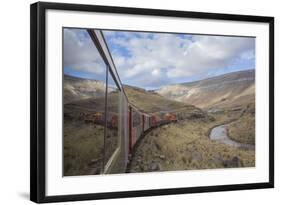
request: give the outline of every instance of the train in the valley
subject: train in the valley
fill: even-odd
[[[119,77],[113,60],[101,30],[91,29],[87,29],[88,32],[105,64],[107,67],[107,78],[111,77],[117,89],[114,91],[114,95],[119,97],[112,102],[109,101],[113,99],[107,96],[111,95],[110,92],[107,88],[106,94],[107,98],[106,99],[107,105],[112,104],[104,112],[82,113],[80,114],[86,123],[93,123],[101,125],[105,128],[105,141],[104,145],[105,155],[109,155],[109,157],[103,156],[104,161],[101,173],[105,174],[110,173],[124,173],[137,142],[150,130],[165,124],[177,121],[181,113],[174,113],[167,111],[152,113],[148,113],[133,105],[128,99]],[[115,133],[114,137],[108,136],[114,132]],[[112,140],[107,144],[106,140]],[[113,106],[114,103],[116,107]],[[110,152],[109,154],[105,152]]]
[[[136,143],[140,138],[142,136],[150,129],[166,124],[177,121],[177,117],[176,115],[169,112],[163,112],[151,113],[149,114],[141,111],[137,108],[131,104],[129,104],[128,109],[128,120],[129,142],[128,144],[129,148],[129,152],[131,153]]]
[[[86,123],[100,125],[104,127],[108,130],[114,130],[118,133],[115,137],[120,138],[120,142],[117,147],[120,151],[120,156],[112,156],[118,158],[118,160],[110,160],[110,164],[107,165],[108,168],[106,173],[116,172],[120,172],[125,169],[130,159],[133,152],[136,147],[136,143],[143,137],[151,130],[160,126],[174,122],[178,121],[178,115],[167,111],[165,112],[146,113],[141,110],[134,105],[129,103],[126,100],[125,105],[126,112],[120,113],[107,112],[106,116],[104,112],[96,112],[80,113],[80,120],[82,120]],[[118,166],[109,170],[109,166],[113,166],[118,163]]]

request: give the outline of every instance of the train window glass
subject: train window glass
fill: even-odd
[[[121,97],[121,93],[114,80],[110,72],[108,72],[107,103],[107,125],[105,141],[105,164],[107,164],[113,154],[118,147],[119,145],[120,127],[119,122],[120,124],[120,109]]]
[[[103,170],[104,139],[105,113],[106,79],[106,66],[86,29],[77,29],[63,28],[63,69],[64,73],[63,82],[63,121],[64,125],[63,136],[63,176],[83,175],[100,174]]]

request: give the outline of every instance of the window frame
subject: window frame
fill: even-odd
[[[120,125],[122,121],[121,105],[120,104],[123,93],[127,100],[128,100],[123,88],[121,82],[120,78],[117,72],[116,67],[108,47],[105,39],[101,30],[97,29],[87,29],[88,32],[91,38],[97,49],[104,61],[107,67],[106,88],[106,101],[105,122],[104,147],[107,133],[107,118],[108,88],[108,83],[109,75],[115,83],[116,86],[119,91],[120,92],[118,102],[119,100],[118,113],[118,138],[117,147],[111,156],[108,160],[109,161],[105,161],[105,146],[104,149],[103,172],[101,173],[105,174],[112,173],[113,170],[115,165],[118,161],[118,157],[120,157],[122,150],[122,149],[126,149],[124,144],[123,146],[122,143],[122,137],[124,138],[126,136],[122,136],[122,130],[120,129],[124,126]]]

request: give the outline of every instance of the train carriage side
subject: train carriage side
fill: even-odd
[[[144,132],[151,128],[154,128],[160,125],[177,120],[178,116],[171,113],[167,113],[161,112],[149,114],[145,113],[136,107],[130,104],[123,88],[116,69],[114,63],[103,36],[102,32],[98,30],[89,29],[88,32],[96,46],[96,47],[104,61],[107,71],[107,85],[106,97],[107,107],[104,113],[103,112],[87,114],[88,113],[82,113],[80,117],[89,123],[94,123],[104,125],[104,152],[102,173],[123,173],[126,169],[128,160],[129,152],[131,152],[136,143],[143,135]]]
[[[107,45],[101,30],[87,29],[88,33],[90,36],[106,67],[107,78],[106,85],[106,108],[105,113],[95,113],[90,116],[81,116],[90,122],[94,121],[104,126],[104,138],[103,155],[102,159],[103,163],[101,173],[107,174],[108,173],[124,173],[126,170],[128,158],[128,145],[127,147],[129,137],[128,126],[128,101],[114,63]]]

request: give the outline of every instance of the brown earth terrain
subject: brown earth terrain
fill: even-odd
[[[245,110],[242,116],[237,120],[233,122],[228,124],[226,128],[227,128],[229,138],[230,138],[235,141],[242,143],[251,144],[255,144],[255,105],[253,104],[249,104],[249,105]]]
[[[74,102],[73,101],[86,99],[94,97],[100,97],[104,96],[106,87],[105,83],[101,81],[86,79],[79,78],[74,76],[64,75],[63,84],[63,90],[64,98],[63,96],[64,103]]]
[[[186,119],[173,124],[165,125],[149,132],[140,142],[133,155],[132,160],[128,168],[128,172],[167,171],[178,170],[201,169],[236,167],[251,167],[255,166],[255,153],[254,149],[239,148],[217,141],[210,140],[209,136],[211,129],[219,125],[226,125],[226,129],[228,137],[237,142],[248,144],[255,144],[255,89],[254,70],[247,70],[223,75],[195,82],[165,86],[154,92],[169,99],[199,107],[207,112],[204,118],[196,118]]]
[[[96,125],[86,124],[82,122],[74,122],[66,121],[64,124],[64,176],[71,176],[82,175],[97,174],[99,173],[102,161],[103,146],[104,142],[103,140],[104,138],[103,132],[104,128],[102,126]]]
[[[197,106],[204,109],[217,108],[232,108],[236,106],[244,105],[255,101],[255,70],[245,70],[247,71],[242,71],[230,73],[206,79],[188,83],[176,84],[164,86],[157,90],[155,92],[167,98]]]
[[[200,111],[202,110],[196,107],[197,106],[192,105],[182,102],[175,101],[162,96],[157,93],[153,92],[149,92],[143,89],[125,85],[124,88],[126,94],[130,103],[138,108],[142,111],[148,113],[152,113],[162,111],[187,111],[191,112],[196,111]]]
[[[134,149],[127,171],[132,172],[163,171],[218,168],[237,167],[250,167],[255,166],[255,151],[238,148],[210,139],[209,134],[212,128],[219,125],[226,125],[228,137],[234,141],[255,145],[255,96],[254,71],[250,70],[228,74],[190,83],[174,85],[168,85],[156,91],[147,91],[143,89],[124,85],[129,102],[144,112],[151,113],[162,111],[169,111],[175,113],[185,113],[185,118],[180,119],[176,122],[153,129],[144,136]],[[81,79],[66,75],[64,89],[64,175],[69,176],[91,174],[99,174],[104,150],[104,127],[87,120],[88,115],[92,116],[98,113],[103,117],[104,109],[104,84],[98,81]],[[105,141],[107,147],[112,147],[105,156],[111,156],[111,151],[116,145],[117,130],[110,128]],[[117,113],[118,101],[118,91],[110,90],[108,106],[112,113]]]
[[[118,140],[118,130],[108,123],[108,126],[106,138],[104,140],[104,122],[105,118],[104,114],[105,110],[105,89],[104,85],[101,81],[84,79],[70,76],[64,76],[64,122],[63,139],[64,151],[63,155],[64,165],[64,176],[87,175],[100,174],[103,164],[107,162],[116,148]],[[118,92],[110,88],[108,96],[108,119],[111,120],[112,115],[118,115],[118,107],[119,97]],[[103,153],[106,156],[103,158]],[[105,145],[107,149],[104,149]]]
[[[202,169],[237,167],[250,167],[255,166],[255,152],[252,150],[243,150],[225,144],[210,140],[208,135],[211,129],[216,126],[237,119],[237,114],[228,114],[229,115],[221,114],[213,114],[212,118],[183,120],[177,123],[162,126],[153,130],[144,137],[137,148],[132,158],[131,164],[129,165],[128,172],[168,171],[179,170]]]
[[[82,79],[70,76],[65,76],[64,95],[65,98],[64,103],[64,175],[67,176],[81,175],[98,174],[100,173],[103,161],[107,162],[115,149],[117,145],[117,140],[118,130],[108,126],[107,135],[104,142],[104,128],[101,123],[99,124],[93,121],[93,116],[100,114],[102,119],[104,119],[105,101],[105,97],[103,89],[102,82],[94,80]],[[202,110],[194,106],[183,103],[170,100],[155,93],[148,92],[142,89],[135,88],[130,86],[125,86],[126,93],[130,102],[143,111],[149,113],[163,111],[172,111],[175,113],[186,113],[186,116],[196,115],[201,116],[206,114]],[[111,89],[108,95],[108,112],[118,115],[119,97],[119,93]],[[103,159],[103,154],[105,151],[105,159]],[[88,92],[92,89],[96,92]],[[109,120],[111,119],[109,115]]]

